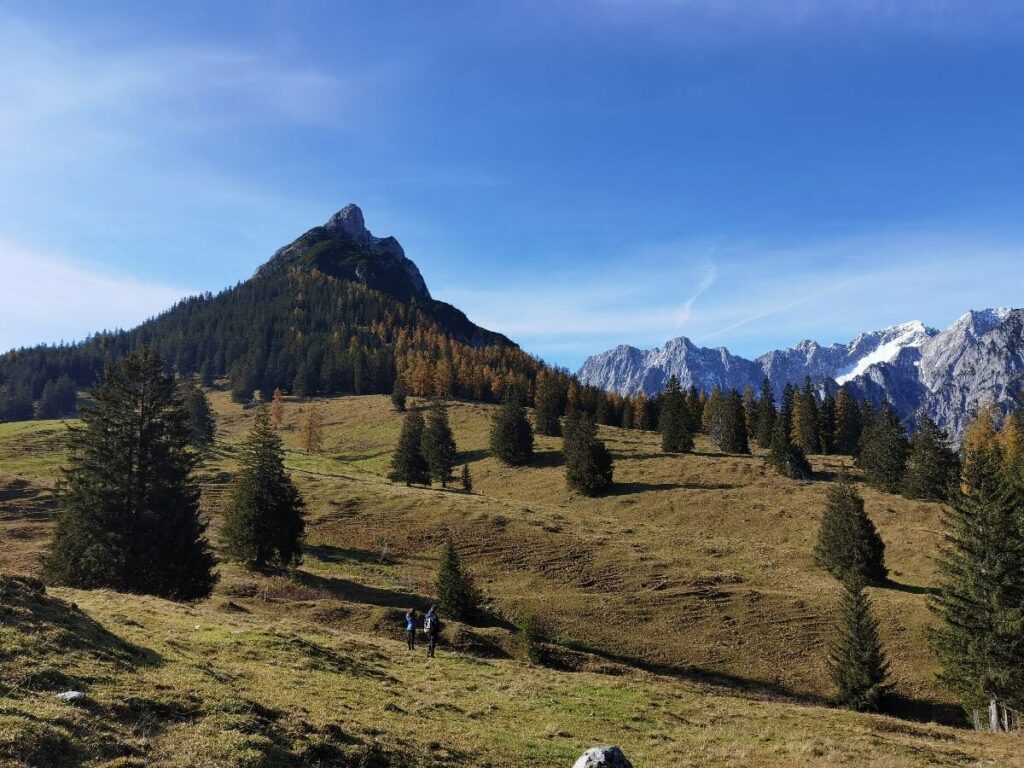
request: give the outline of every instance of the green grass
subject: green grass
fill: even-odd
[[[286,404],[286,462],[308,503],[307,555],[295,581],[257,576],[225,563],[214,597],[192,607],[107,592],[51,591],[82,608],[84,618],[111,633],[101,642],[80,631],[67,654],[57,639],[28,642],[42,631],[5,627],[0,650],[17,649],[19,663],[0,664],[0,687],[38,667],[40,684],[17,690],[0,701],[0,758],[33,765],[13,744],[34,744],[88,766],[119,758],[168,765],[313,765],[319,753],[342,765],[375,742],[441,765],[566,765],[593,743],[619,743],[637,765],[970,765],[982,760],[1014,766],[1017,741],[944,727],[848,713],[825,706],[830,690],[823,656],[837,585],[813,565],[813,544],[828,482],[794,483],[765,470],[759,457],[725,456],[700,438],[694,455],[664,456],[655,434],[601,428],[616,460],[616,493],[594,501],[566,491],[558,439],[538,438],[536,465],[513,471],[486,456],[491,407],[457,402],[450,410],[456,440],[474,475],[475,493],[392,485],[384,477],[401,422],[386,397],[346,397],[319,402],[326,416],[325,454],[310,456],[300,451],[297,430],[305,404]],[[887,543],[887,562],[896,586],[871,590],[892,662],[900,713],[928,720],[956,714],[955,702],[935,682],[936,665],[927,647],[926,587],[932,583],[940,508],[862,488],[867,508]],[[0,424],[0,570],[35,574],[52,526],[51,490],[64,450],[59,423]],[[483,591],[491,620],[475,627],[451,626],[451,647],[432,662],[404,652],[400,620],[405,607],[427,605],[442,543],[451,535]],[[200,472],[214,544],[236,448],[253,414],[214,392],[219,441]],[[512,626],[528,607],[537,610],[559,644],[548,649],[550,669],[512,661]],[[59,674],[86,687],[95,706],[76,710],[51,699]],[[844,458],[811,457],[821,479],[852,468]],[[50,626],[57,602],[38,608],[40,627]],[[121,658],[102,644],[128,648]]]

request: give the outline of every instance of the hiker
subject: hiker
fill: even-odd
[[[416,627],[417,621],[416,612],[414,608],[410,608],[405,616],[408,648],[410,650],[415,650]]]
[[[437,615],[435,607],[431,606],[424,618],[424,632],[426,633],[428,641],[428,657],[434,657],[436,641],[440,631],[440,621]]]

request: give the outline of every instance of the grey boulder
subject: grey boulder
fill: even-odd
[[[614,746],[606,746],[604,747],[595,747],[588,750],[575,762],[573,768],[632,768],[632,765],[619,748]]]

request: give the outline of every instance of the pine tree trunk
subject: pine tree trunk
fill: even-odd
[[[1000,714],[1000,706],[996,698],[992,697],[989,703],[989,718],[990,730],[994,733],[1001,732],[1003,729]]]

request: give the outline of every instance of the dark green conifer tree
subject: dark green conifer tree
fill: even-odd
[[[794,443],[802,449],[805,454],[817,454],[821,452],[819,429],[819,413],[817,399],[810,378],[806,377],[803,389],[794,395],[794,403],[793,422],[791,428],[791,435]]]
[[[815,552],[815,563],[842,581],[881,585],[887,581],[887,570],[884,563],[885,545],[872,521],[865,512],[863,499],[852,484],[840,483],[829,488],[826,493],[826,508],[820,525]]]
[[[624,399],[622,413],[622,427],[626,429],[635,429],[635,416],[633,403],[631,397],[625,397]]]
[[[685,396],[681,390],[677,377],[671,376],[661,399],[659,422],[659,430],[662,442],[662,451],[670,453],[676,453],[690,451],[693,447],[693,436]]]
[[[976,727],[996,731],[1007,730],[1007,709],[1024,710],[1024,530],[1020,519],[1024,504],[1024,490],[1005,476],[999,451],[982,447],[965,458],[961,487],[955,489],[945,520],[944,544],[939,563],[940,591],[931,605],[943,623],[933,634],[933,645],[942,665],[941,680],[960,697],[966,709],[972,713]]]
[[[562,386],[553,375],[539,375],[537,379],[535,401],[534,422],[537,433],[546,436],[562,436],[560,419],[565,407],[565,394]]]
[[[831,454],[835,452],[834,440],[835,434],[835,412],[836,404],[834,398],[830,395],[826,395],[819,410],[819,440],[822,454]]]
[[[467,493],[472,493],[473,487],[473,483],[471,473],[468,464],[464,464],[462,468],[461,477],[461,482],[463,490]]]
[[[857,466],[863,470],[866,481],[877,488],[892,493],[898,492],[901,485],[909,451],[909,446],[904,428],[892,407],[886,403],[863,428],[856,460]]]
[[[47,578],[54,583],[82,588],[106,587],[125,592],[144,593],[185,600],[208,596],[215,582],[214,561],[199,514],[199,488],[193,473],[197,456],[189,448],[189,425],[173,379],[165,374],[162,360],[146,346],[107,368],[90,395],[91,402],[80,409],[81,426],[71,430],[69,461],[58,488],[59,507],[56,532],[46,564]]]
[[[479,595],[470,573],[463,566],[452,541],[448,538],[442,557],[435,584],[435,589],[438,608],[442,615],[464,621],[472,617],[479,609]]]
[[[408,486],[415,484],[429,485],[431,481],[430,470],[422,451],[422,443],[425,426],[423,417],[419,411],[413,410],[406,413],[393,457],[389,477],[393,482],[404,482]]]
[[[40,419],[55,419],[74,416],[76,410],[77,394],[73,382],[66,374],[62,374],[58,379],[47,381],[43,388],[40,399],[35,407],[35,418]]]
[[[758,406],[756,437],[757,443],[761,448],[768,449],[771,445],[777,416],[772,388],[769,378],[765,377],[762,382]]]
[[[211,445],[215,437],[216,427],[211,405],[204,391],[192,379],[185,379],[179,382],[179,394],[187,414],[190,433],[190,440],[193,446],[201,450]]]
[[[612,458],[603,441],[597,440],[597,430],[592,418],[582,411],[571,411],[566,417],[563,440],[566,465],[566,480],[569,488],[588,496],[597,496],[607,492],[612,483],[613,471],[613,463]]]
[[[492,421],[490,440],[491,451],[499,461],[509,466],[520,466],[528,464],[533,459],[533,434],[524,409],[514,394],[508,396]]]
[[[792,440],[793,417],[796,399],[799,393],[796,387],[791,383],[787,383],[784,388],[780,406],[777,415],[779,421],[781,421],[791,442]]]
[[[691,385],[687,391],[686,395],[688,408],[690,413],[690,422],[692,430],[695,433],[702,429],[703,417],[704,401],[699,391],[695,385]]]
[[[834,637],[829,648],[829,660],[832,680],[835,686],[839,703],[860,711],[876,711],[881,708],[891,686],[888,682],[889,674],[889,663],[880,641],[877,621],[873,613],[870,601],[860,582],[845,582]]]
[[[392,406],[396,412],[405,412],[406,408],[407,398],[404,381],[400,375],[395,377],[391,397]]]
[[[721,406],[722,411],[721,426],[721,435],[718,445],[723,452],[731,453],[750,454],[747,433],[746,421],[741,394],[733,389],[725,398]]]
[[[223,534],[226,550],[231,558],[249,568],[258,570],[270,567],[293,567],[301,562],[304,531],[304,500],[284,468],[284,455],[281,440],[271,423],[266,406],[257,410],[252,428],[240,448],[239,467],[231,483],[228,506],[224,519]]]
[[[836,454],[852,455],[856,452],[860,437],[860,410],[848,387],[844,384],[840,389],[836,400],[835,415],[835,425],[833,443],[833,449]]]
[[[449,421],[447,408],[442,401],[438,400],[430,407],[422,437],[422,455],[426,461],[431,478],[435,482],[439,482],[444,489],[452,479],[458,456],[457,448]]]
[[[791,442],[785,419],[780,417],[776,419],[772,442],[766,457],[767,464],[784,476],[794,479],[806,480],[812,478],[812,470],[802,450]]]
[[[902,493],[906,498],[939,501],[945,500],[954,487],[959,473],[959,456],[949,447],[947,434],[938,427],[933,420],[923,415],[918,421],[917,428],[910,440],[910,449],[901,488]]]

